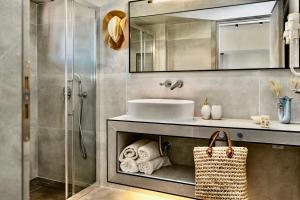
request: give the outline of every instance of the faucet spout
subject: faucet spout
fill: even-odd
[[[176,88],[182,88],[184,84],[182,80],[178,80],[177,82],[172,85],[170,89],[173,90]]]

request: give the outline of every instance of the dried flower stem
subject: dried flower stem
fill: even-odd
[[[279,83],[271,80],[272,81],[268,81],[270,82],[270,86],[272,91],[277,98],[280,98],[281,92],[281,88]]]

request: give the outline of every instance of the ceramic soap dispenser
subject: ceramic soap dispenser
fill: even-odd
[[[205,100],[203,105],[201,109],[201,115],[203,119],[208,120],[211,118],[211,108],[209,104],[208,106],[208,99],[209,98],[205,97]]]

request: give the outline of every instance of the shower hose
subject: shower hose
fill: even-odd
[[[82,121],[83,105],[84,95],[82,93],[82,86],[80,82],[80,89],[79,93],[80,101],[78,113],[79,130],[79,143],[80,147],[81,155],[83,159],[87,159],[87,155],[86,148],[83,136],[82,127]]]

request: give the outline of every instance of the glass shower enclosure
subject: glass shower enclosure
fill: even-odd
[[[33,185],[41,182],[45,185],[53,182],[62,188],[59,195],[59,200],[68,198],[94,183],[96,179],[96,69],[97,63],[96,52],[97,30],[96,21],[99,15],[99,9],[85,0],[26,0],[21,4],[20,16],[23,21],[23,29],[21,35],[23,34],[23,50],[22,54],[23,68],[23,74],[21,72],[22,65],[20,63],[20,81],[23,75],[23,116],[21,119],[23,123],[23,148],[21,145],[19,150],[23,149],[23,196],[20,200],[25,199],[35,200],[38,196],[36,189],[28,189]],[[4,8],[11,5],[10,1],[6,1]],[[20,82],[20,96],[22,91]],[[5,199],[19,199],[9,198]]]

